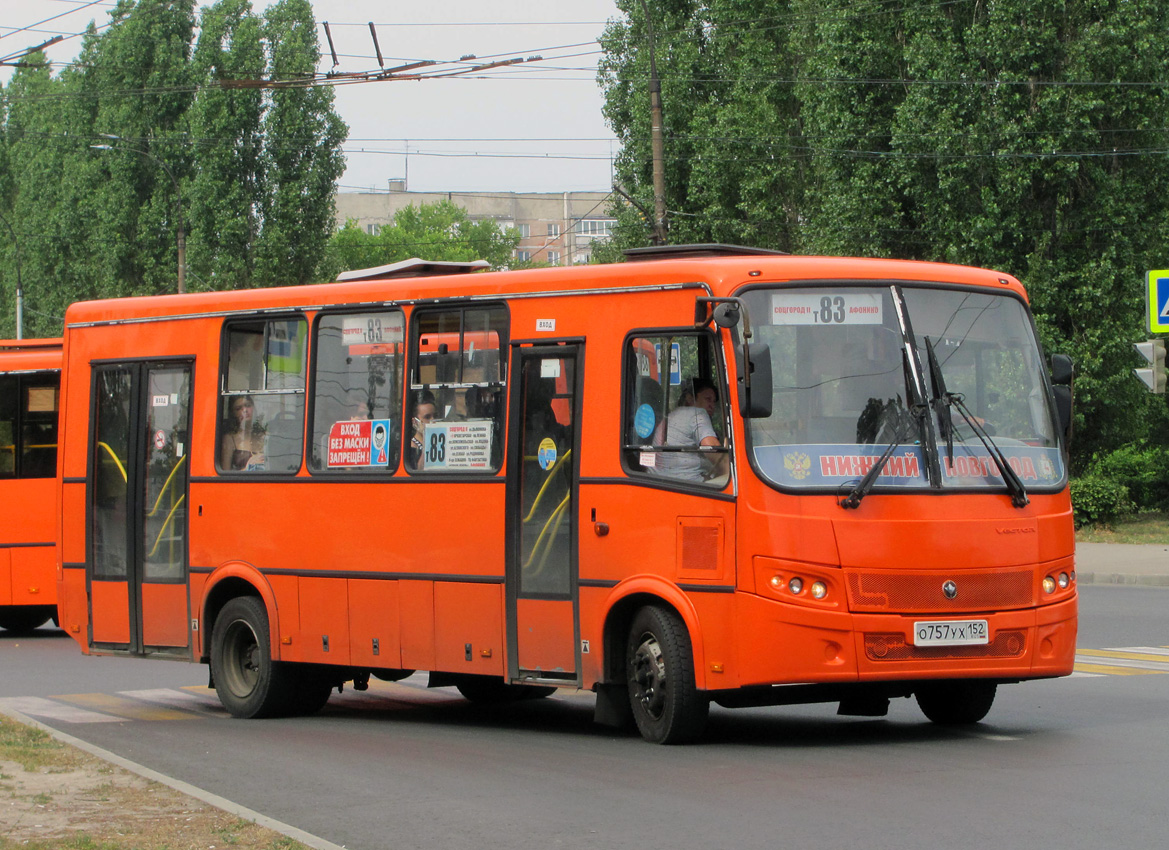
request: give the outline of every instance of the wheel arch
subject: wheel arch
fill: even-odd
[[[211,639],[219,613],[230,600],[242,596],[251,596],[260,599],[267,611],[271,646],[271,655],[274,660],[279,660],[279,613],[274,592],[264,576],[253,566],[244,562],[235,562],[221,566],[213,572],[205,587],[201,607],[200,662],[210,663]]]
[[[603,631],[603,682],[608,683],[623,682],[625,677],[625,644],[632,621],[637,611],[647,605],[656,605],[671,610],[682,619],[690,639],[696,686],[699,690],[706,690],[706,681],[702,634],[696,610],[688,597],[675,585],[654,578],[640,579],[635,578],[622,583],[615,588],[607,603]]]

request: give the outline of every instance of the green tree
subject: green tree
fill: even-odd
[[[174,292],[178,271],[177,238],[182,210],[191,290],[312,281],[333,227],[332,195],[343,164],[340,149],[347,129],[332,109],[332,91],[312,84],[318,53],[311,7],[307,0],[280,0],[258,18],[248,0],[219,0],[201,12],[196,44],[195,0],[117,0],[105,29],[89,25],[77,61],[54,77],[42,56],[32,56],[0,93],[0,212],[18,235],[0,240],[0,258],[9,259],[20,244],[26,309],[25,335],[57,335],[66,306],[79,299]],[[14,332],[15,263],[0,266],[0,336]]]
[[[234,287],[254,278],[255,244],[261,225],[261,192],[263,140],[262,118],[265,106],[263,90],[245,83],[264,77],[266,62],[261,35],[262,22],[252,11],[249,0],[222,0],[202,11],[199,36],[192,62],[194,78],[201,84],[186,117],[193,156],[198,165],[187,186],[189,289]]]
[[[327,86],[283,85],[273,90],[263,123],[264,150],[261,201],[263,224],[257,243],[257,281],[270,284],[304,283],[313,280],[334,225],[336,181],[345,169],[340,147],[349,129],[332,109],[333,93]],[[306,0],[280,0],[266,10],[263,31],[268,53],[269,78],[287,84],[312,78],[320,56],[311,4]]]
[[[485,259],[495,268],[510,267],[514,250],[520,239],[519,231],[511,227],[504,233],[492,220],[472,221],[465,210],[449,201],[442,202],[405,207],[395,214],[391,224],[384,226],[375,234],[366,233],[351,219],[329,241],[327,262],[323,269],[327,274],[326,279],[333,279],[340,271],[374,267],[417,257],[428,260],[463,262]]]
[[[1014,272],[1026,282],[1047,350],[1068,352],[1078,361],[1076,462],[1145,435],[1150,426],[1169,436],[1165,400],[1149,397],[1132,377],[1131,341],[1141,336],[1141,273],[1162,264],[1169,199],[1159,188],[1165,138],[1164,121],[1169,63],[1156,43],[1169,21],[1169,3],[1114,0],[951,2],[916,0],[895,4],[859,4],[851,0],[710,0],[704,3],[620,1],[628,19],[609,26],[600,77],[606,91],[606,116],[625,146],[616,166],[620,184],[637,203],[622,212],[619,236],[628,244],[647,239],[643,210],[650,208],[644,10],[654,15],[665,115],[671,241],[737,240],[809,253],[891,256],[972,264]]]

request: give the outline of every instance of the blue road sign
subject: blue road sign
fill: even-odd
[[[1147,272],[1147,295],[1149,326],[1151,333],[1169,333],[1169,270],[1152,270]]]

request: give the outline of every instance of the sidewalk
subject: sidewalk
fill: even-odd
[[[1076,562],[1077,582],[1082,585],[1093,584],[1142,585],[1146,586],[1169,587],[1169,545],[1146,544],[1076,543]]]

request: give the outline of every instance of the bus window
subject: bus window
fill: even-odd
[[[630,469],[681,482],[721,487],[727,483],[728,463],[724,394],[718,374],[714,342],[710,335],[670,334],[630,339],[626,352],[626,407],[625,460]]]
[[[466,473],[498,471],[502,460],[502,424],[506,378],[507,311],[501,307],[464,307],[452,309],[416,312],[412,334],[407,467],[410,471]]]
[[[221,471],[262,471],[282,473],[296,472],[300,468],[304,423],[307,325],[303,318],[284,318],[272,320],[230,322],[225,325],[225,354],[221,390],[218,466]]]
[[[53,478],[56,470],[59,377],[42,374],[33,376],[0,376],[0,478]]]
[[[327,314],[318,318],[314,340],[313,406],[309,466],[313,472],[363,472],[392,470],[397,466],[401,431],[401,377],[404,343],[404,319],[400,310],[364,313]]]

